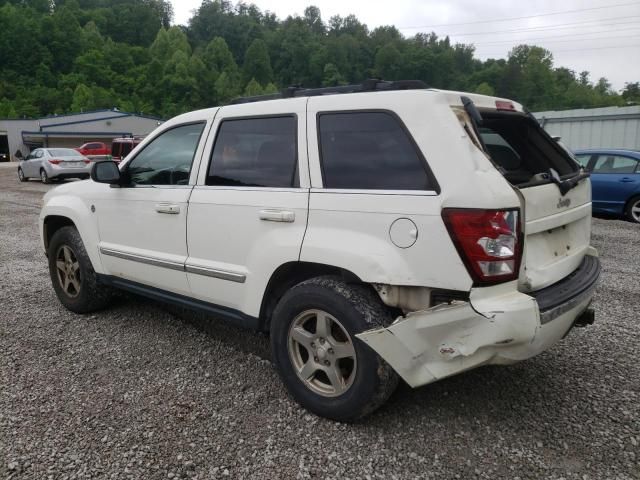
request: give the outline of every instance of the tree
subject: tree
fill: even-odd
[[[80,82],[77,86],[73,94],[73,98],[71,106],[71,110],[77,112],[81,112],[85,110],[89,110],[93,109],[95,104],[93,94],[90,88]]]
[[[253,78],[252,78],[245,88],[243,95],[246,96],[255,96],[263,94],[263,89],[261,85]]]
[[[622,98],[628,103],[640,103],[640,82],[627,82],[624,89],[622,93]]]
[[[493,88],[488,83],[484,82],[481,83],[475,87],[474,92],[480,94],[484,95],[493,96],[495,95],[495,92]]]
[[[261,39],[256,39],[251,44],[247,50],[245,55],[243,69],[243,77],[248,80],[253,78],[261,84],[266,84],[273,80],[273,72],[271,66],[269,55],[266,44]]]

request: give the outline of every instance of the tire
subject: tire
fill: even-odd
[[[47,184],[51,183],[51,181],[48,176],[45,170],[41,168],[40,173],[40,178],[42,182],[42,183]]]
[[[640,196],[636,196],[631,199],[628,203],[625,210],[625,215],[627,219],[635,223],[640,223]]]
[[[338,276],[322,276],[305,281],[288,290],[278,303],[274,311],[271,324],[271,342],[272,356],[279,374],[288,391],[300,405],[320,416],[343,422],[350,422],[360,419],[380,407],[394,391],[398,383],[398,376],[389,365],[364,343],[354,337],[357,333],[374,328],[389,325],[393,319],[392,315],[372,291],[362,285],[348,284]],[[330,326],[330,334],[323,336],[316,328],[319,318],[325,318],[324,324]],[[336,358],[352,351],[354,358]],[[307,346],[298,342],[301,337]]]
[[[48,263],[52,285],[59,300],[66,308],[76,313],[87,313],[106,308],[113,296],[113,289],[98,283],[97,277],[80,236],[75,227],[65,226],[56,231],[50,242],[48,250]]]
[[[24,174],[23,170],[19,167],[18,170],[18,178],[20,182],[24,182],[28,181],[28,178],[24,176]]]

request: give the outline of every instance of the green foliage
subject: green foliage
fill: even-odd
[[[244,96],[252,96],[261,95],[265,92],[264,91],[262,87],[255,79],[256,78],[252,78],[247,85],[243,93]]]
[[[640,81],[627,83],[621,95],[613,91],[606,78],[591,81],[589,72],[578,72],[555,65],[551,52],[534,45],[515,45],[507,58],[481,61],[474,57],[474,45],[455,44],[432,33],[420,33],[407,38],[394,26],[377,27],[371,31],[353,15],[333,17],[324,22],[318,7],[307,6],[302,16],[290,16],[280,21],[274,14],[261,11],[254,5],[223,0],[204,0],[186,26],[171,26],[172,10],[170,0],[0,0],[0,117],[24,117],[112,107],[167,117],[181,112],[225,103],[238,96],[273,93],[286,86],[299,84],[308,87],[342,85],[377,76],[387,79],[419,79],[436,88],[447,88],[511,98],[522,103],[532,110],[579,108],[640,103]]]
[[[251,44],[247,50],[244,58],[243,73],[243,77],[246,79],[255,79],[260,83],[265,84],[271,81],[273,76],[268,50],[266,44],[261,39],[256,39]]]
[[[482,82],[477,86],[475,87],[474,92],[479,94],[491,96],[494,96],[495,94],[493,87],[486,82]]]

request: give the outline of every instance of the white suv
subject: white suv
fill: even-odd
[[[84,313],[108,306],[113,287],[208,312],[238,325],[270,332],[273,360],[284,383],[298,403],[320,415],[343,421],[359,419],[385,402],[401,378],[414,388],[484,364],[510,364],[540,354],[566,335],[572,326],[593,323],[593,311],[589,307],[600,269],[596,251],[590,246],[591,198],[589,177],[519,104],[499,98],[424,88],[420,81],[386,82],[373,80],[360,85],[325,89],[286,89],[282,94],[237,100],[235,104],[183,114],[163,124],[131,152],[119,167],[111,161],[95,164],[91,180],[61,186],[47,193],[39,222],[56,296],[70,311]]]

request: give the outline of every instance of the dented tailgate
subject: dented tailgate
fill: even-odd
[[[589,178],[581,180],[578,185],[562,196],[556,184],[547,184],[520,189],[519,191],[523,199],[524,221],[524,253],[520,278],[520,286],[522,291],[538,290],[554,283],[567,276],[579,266],[589,247],[591,226],[591,188]]]

